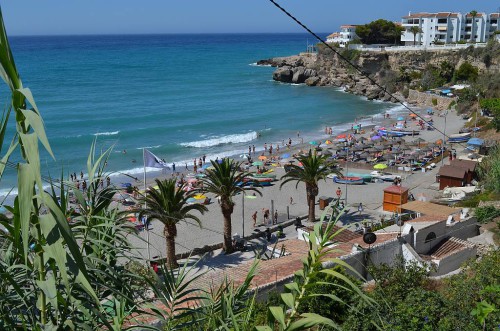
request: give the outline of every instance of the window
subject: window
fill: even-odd
[[[498,20],[496,19],[491,19],[490,23],[493,24],[497,24]]]
[[[426,237],[425,239],[425,243],[427,243],[435,239],[436,239],[436,234],[434,232],[430,232]]]
[[[450,35],[450,39],[453,39],[453,37],[454,36]]]
[[[446,24],[447,23],[447,19],[438,19],[438,24]]]
[[[431,22],[433,22],[433,19],[431,19]]]

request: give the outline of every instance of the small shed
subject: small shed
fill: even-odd
[[[467,171],[466,169],[449,165],[445,165],[440,168],[438,173],[439,179],[439,189],[442,190],[447,187],[464,187],[467,179]]]
[[[461,168],[466,170],[467,172],[467,177],[465,183],[465,184],[469,184],[473,181],[472,180],[476,178],[476,169],[478,165],[478,162],[476,161],[461,159],[455,159],[450,162],[450,166]]]
[[[399,211],[400,205],[406,203],[408,200],[408,194],[409,188],[404,187],[396,185],[392,185],[384,189],[383,208],[384,211],[388,211],[395,212]]]

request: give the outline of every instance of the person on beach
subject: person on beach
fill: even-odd
[[[292,141],[290,137],[288,140],[288,145],[291,146],[292,145]]]
[[[276,210],[274,214],[273,223],[274,224],[278,224],[278,211]]]
[[[85,192],[86,192],[87,186],[87,184],[85,180],[83,180],[82,185],[82,191]]]
[[[453,149],[453,159],[456,159],[457,154],[455,149],[454,151]]]
[[[248,154],[250,155],[252,150],[250,145],[248,148]]]
[[[340,200],[342,193],[342,191],[340,187],[338,187],[336,191],[336,194],[339,200]]]
[[[276,147],[276,152],[279,153],[279,150],[280,148],[278,143]]]
[[[202,158],[203,158],[203,164],[207,163],[206,162],[206,155],[204,154]]]
[[[104,181],[101,177],[100,182],[100,188],[103,189],[104,187]]]
[[[185,163],[185,170],[189,170],[188,167],[187,163]]]
[[[80,181],[77,180],[76,183],[76,189],[79,190],[80,190]]]
[[[256,211],[252,214],[253,226],[254,227],[256,227],[257,217],[258,212]]]
[[[110,181],[110,177],[108,176],[106,179],[107,187],[109,187],[111,183]]]
[[[201,168],[202,168],[203,162],[201,157],[200,156],[198,163],[198,167]]]
[[[196,173],[198,168],[196,164],[194,164],[193,169],[194,173]]]
[[[70,174],[71,181],[73,181],[73,174]]]
[[[293,198],[291,195],[290,200],[290,205],[293,205],[294,201],[293,203]]]
[[[81,172],[80,174],[81,180],[83,180],[84,175],[82,171]]]
[[[172,163],[172,172],[175,172],[176,170],[176,168],[175,163]]]
[[[265,224],[268,224],[270,215],[270,213],[269,209],[265,208],[262,209],[264,221]]]
[[[267,143],[265,143],[264,146],[264,151],[267,152]]]
[[[363,206],[361,202],[360,202],[358,206],[358,211],[360,216],[363,211]]]
[[[269,155],[272,155],[273,149],[273,145],[271,144],[269,148]]]
[[[254,155],[255,153],[255,145],[252,145],[252,149]]]
[[[297,136],[299,139],[300,135],[300,131],[297,131]]]

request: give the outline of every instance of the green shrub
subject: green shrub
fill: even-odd
[[[472,82],[476,81],[476,80],[478,76],[478,69],[468,62],[463,62],[460,66],[455,72],[454,79],[456,81],[461,81]]]
[[[435,106],[437,106],[438,102],[436,98],[432,98],[432,104]]]
[[[495,208],[494,206],[483,206],[485,207],[480,207],[476,208],[475,212],[478,222],[482,224],[490,222],[490,221],[499,216],[500,216],[500,209]]]

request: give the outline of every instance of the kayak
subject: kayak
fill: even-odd
[[[410,136],[419,135],[419,131],[408,131],[400,130],[402,131],[396,130],[392,130],[380,129],[382,130],[378,130],[379,134],[385,136],[389,135],[392,136],[399,137],[406,136]]]
[[[372,175],[370,174],[363,174],[353,173],[349,173],[348,172],[347,177],[360,177],[362,178],[364,182],[370,182],[372,179]]]

